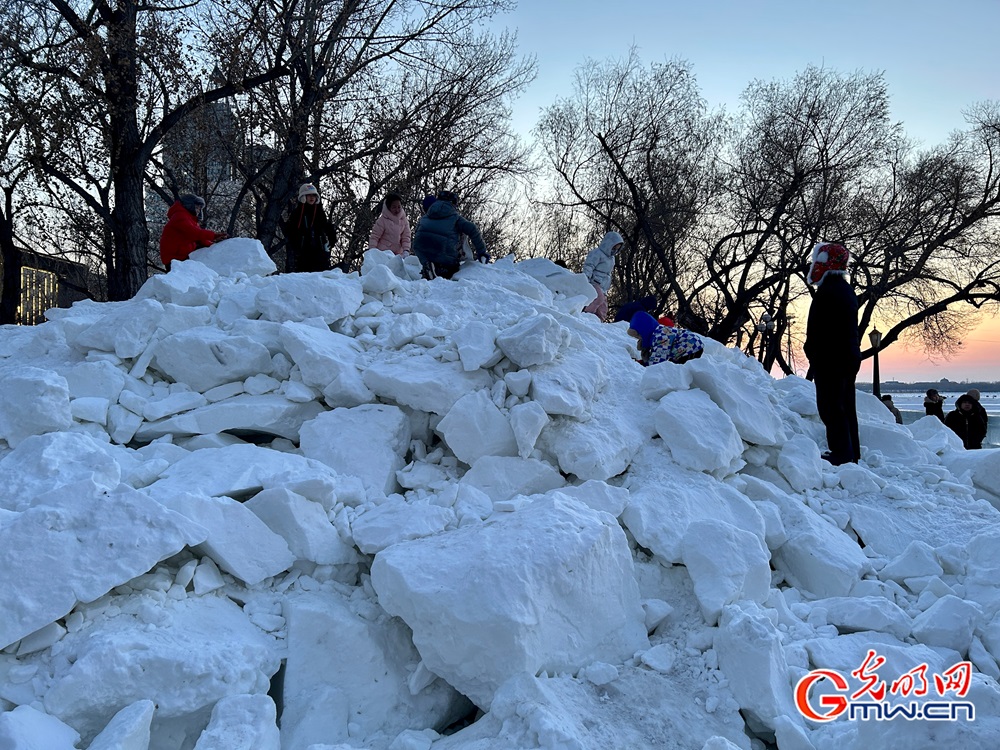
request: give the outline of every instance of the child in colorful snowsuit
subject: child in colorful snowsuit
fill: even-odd
[[[639,311],[634,314],[630,322],[629,335],[639,339],[639,347],[642,354],[640,360],[643,365],[651,365],[669,361],[678,365],[700,357],[703,352],[703,345],[699,336],[685,329],[677,327],[672,328],[660,325],[650,314],[644,311]]]

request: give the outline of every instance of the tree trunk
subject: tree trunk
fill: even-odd
[[[138,123],[138,93],[137,4],[133,2],[121,3],[112,15],[108,33],[108,61],[104,73],[108,95],[111,101],[109,115],[111,135],[110,166],[114,181],[114,205],[110,221],[114,244],[113,262],[108,268],[108,298],[113,301],[126,300],[134,296],[147,278],[147,251],[149,235],[145,214],[143,177],[145,161],[141,156],[143,145]]]
[[[0,294],[0,324],[18,324],[18,311],[21,293],[21,253],[14,241],[12,207],[12,189],[4,188],[4,205],[0,213],[0,256],[2,260],[3,279]]]
[[[298,173],[296,162],[300,157],[301,139],[297,132],[292,132],[286,141],[284,152],[276,165],[273,184],[259,224],[258,237],[267,252],[271,254],[281,217],[282,209],[287,203],[294,190],[294,182]]]
[[[113,301],[130,299],[136,294],[148,277],[146,253],[149,241],[149,234],[145,213],[142,173],[131,164],[118,170],[115,182],[115,205],[111,220],[114,245],[113,263],[108,269],[108,298]]]
[[[258,237],[270,256],[281,218],[281,212],[295,193],[295,180],[300,177],[303,164],[303,146],[310,116],[318,101],[317,91],[306,85],[293,111],[282,154],[275,168],[273,184],[258,227]],[[296,259],[292,257],[293,249],[286,246],[286,273],[296,266]]]

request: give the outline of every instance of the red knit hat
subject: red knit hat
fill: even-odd
[[[850,256],[848,251],[843,245],[832,243],[818,243],[812,249],[812,264],[809,270],[809,282],[814,285],[819,285],[828,274],[846,274]]]

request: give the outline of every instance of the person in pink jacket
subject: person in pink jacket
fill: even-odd
[[[402,206],[402,197],[395,193],[388,193],[383,201],[380,215],[376,220],[369,239],[369,249],[391,250],[395,254],[404,257],[410,255],[411,237],[411,230],[406,216]]]

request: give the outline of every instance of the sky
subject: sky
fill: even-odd
[[[520,54],[537,58],[538,77],[514,105],[514,125],[527,138],[542,108],[571,93],[574,70],[588,59],[623,58],[634,45],[645,63],[677,58],[689,61],[708,105],[736,112],[741,92],[751,80],[788,79],[812,63],[845,72],[882,71],[890,91],[892,114],[910,137],[929,147],[943,141],[951,131],[965,127],[962,111],[978,101],[1000,100],[1000,0],[839,0],[834,3],[808,0],[621,0],[520,0],[517,10],[498,17],[494,27],[517,31]],[[880,353],[882,379],[910,380],[1000,380],[1000,319],[989,317],[965,339],[963,350],[946,361],[931,362],[919,351],[896,344]],[[871,379],[869,360],[858,377]]]

